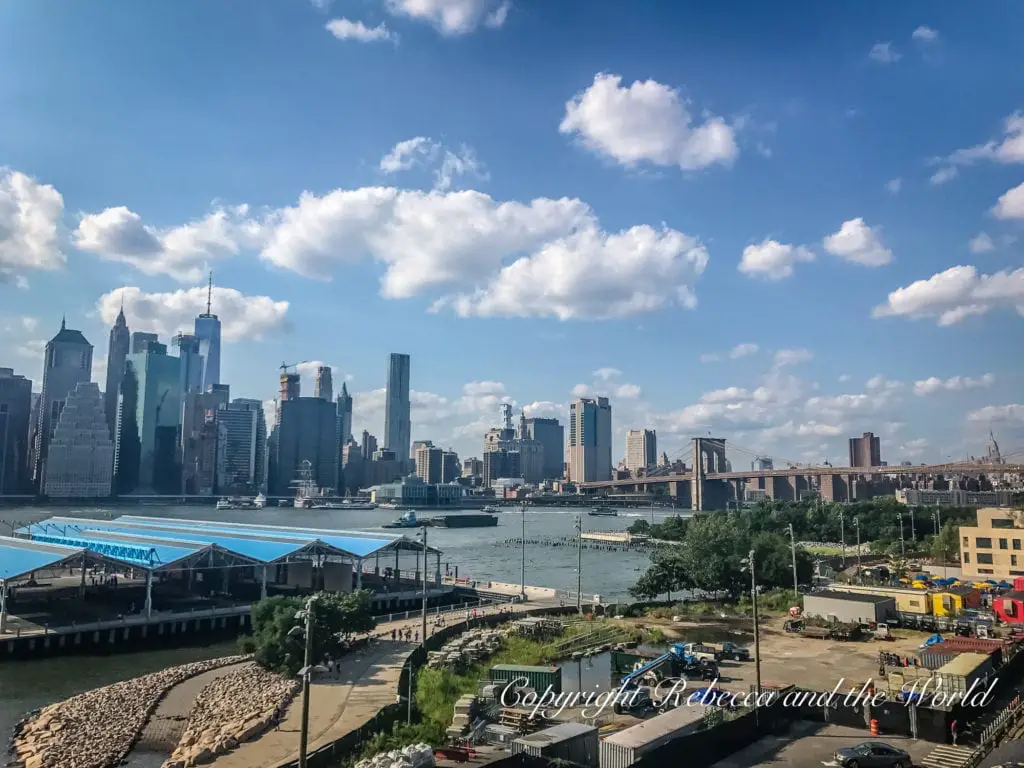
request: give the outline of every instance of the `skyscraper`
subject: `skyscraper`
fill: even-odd
[[[404,467],[408,466],[410,457],[411,439],[410,367],[410,356],[406,354],[390,353],[386,389],[384,446],[395,453],[396,460]]]
[[[849,467],[868,468],[882,466],[880,455],[880,439],[871,432],[864,432],[861,438],[849,438]]]
[[[526,433],[529,438],[543,444],[543,478],[548,479],[562,478],[564,471],[565,436],[564,429],[556,418],[527,418],[525,422],[526,426]]]
[[[179,358],[167,355],[165,345],[151,345],[146,352],[131,354],[127,357],[120,404],[116,460],[119,488],[133,486],[142,493],[180,494],[179,436],[182,407],[181,378],[181,362]]]
[[[431,445],[426,445],[418,448],[415,455],[416,465],[416,473],[426,484],[438,484],[443,482],[444,462],[444,452],[442,448]]]
[[[41,492],[45,485],[45,467],[50,439],[66,399],[79,383],[90,382],[93,348],[80,331],[66,328],[66,321],[62,318],[60,330],[45,346],[43,382],[39,407],[39,418],[33,450],[33,482]]]
[[[258,491],[263,485],[265,476],[266,436],[266,425],[261,401],[241,398],[216,411],[216,418],[222,429],[221,434],[224,439],[224,473],[218,481],[221,493],[248,493]]]
[[[313,482],[321,489],[333,489],[337,487],[339,464],[337,457],[337,421],[336,406],[335,402],[313,397],[300,397],[281,402],[279,406],[279,421],[276,431],[276,465],[274,475],[274,486],[270,490],[270,495],[288,495],[304,462],[308,460],[311,464]]]
[[[23,376],[14,374],[13,368],[0,368],[0,494],[27,494],[31,489],[29,432],[32,407],[32,382]]]
[[[158,343],[158,337],[156,333],[142,332],[132,332],[131,337],[130,354],[142,353],[146,352],[150,344]]]
[[[179,359],[181,360],[181,391],[183,395],[190,393],[204,393],[208,388],[203,386],[204,371],[200,340],[194,335],[190,334],[178,333],[172,341],[173,346],[177,347]]]
[[[55,424],[48,449],[43,493],[50,498],[105,498],[111,496],[114,458],[114,447],[104,415],[104,398],[95,382],[80,382],[68,395]]]
[[[122,306],[109,334],[108,352],[104,394],[105,416],[112,440],[116,434],[118,391],[123,376],[125,360],[130,351],[131,337],[126,321]]]
[[[333,386],[332,371],[329,366],[320,366],[317,370],[314,381],[314,397],[327,400],[333,400]]]
[[[341,393],[338,396],[336,401],[338,420],[338,439],[341,449],[353,439],[352,430],[353,404],[353,399],[348,392],[346,383],[343,381]]]
[[[656,434],[654,430],[642,429],[629,429],[626,436],[626,455],[625,460],[626,468],[632,471],[654,467],[657,463]]]
[[[228,405],[229,393],[226,387],[218,386],[206,392],[183,392],[183,402],[181,432],[182,468],[182,492],[186,494],[213,495],[220,480],[217,473],[218,452],[225,447],[218,444],[219,426],[215,421],[218,410]]]
[[[612,432],[611,407],[608,398],[600,397],[596,399],[582,398],[574,400],[570,406],[568,450],[569,480],[573,482],[586,482],[607,480],[611,478],[612,464]]]
[[[212,272],[209,279],[206,312],[195,318],[194,329],[194,335],[199,341],[199,353],[201,358],[202,370],[200,391],[206,392],[211,385],[220,384],[220,368],[221,324],[219,318],[211,312],[212,292]]]

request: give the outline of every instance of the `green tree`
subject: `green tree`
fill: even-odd
[[[929,550],[929,554],[941,563],[954,563],[959,561],[960,545],[959,525],[951,521],[943,524],[938,536],[931,537]]]
[[[628,527],[627,532],[632,535],[649,535],[651,529],[651,525],[646,519],[637,519]]]
[[[292,633],[293,628],[302,624],[296,617],[296,613],[304,609],[305,598],[276,596],[259,601],[253,606],[252,617],[253,635],[243,640],[243,650],[254,654],[256,662],[268,669],[294,676],[301,668],[304,660],[305,640],[301,633]],[[370,593],[364,590],[348,594],[320,593],[313,603],[313,635],[312,658],[318,662],[327,654],[338,655],[344,642],[354,635],[372,630],[376,624],[371,611]]]
[[[651,565],[630,590],[631,595],[640,600],[652,600],[663,594],[667,594],[671,600],[671,592],[687,588],[686,577],[686,563],[680,547],[669,547],[658,550],[652,554]]]

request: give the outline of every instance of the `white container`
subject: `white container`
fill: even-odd
[[[685,703],[676,708],[617,733],[610,735],[600,743],[600,768],[628,768],[648,753],[676,739],[694,732],[699,729],[707,707],[703,705]]]

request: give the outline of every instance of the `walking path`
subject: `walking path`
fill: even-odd
[[[166,753],[168,757],[178,743],[197,696],[207,685],[219,677],[236,671],[242,664],[235,664],[214,669],[191,678],[171,688],[161,701],[151,716],[133,750],[141,750]]]
[[[309,753],[337,740],[368,722],[385,706],[396,702],[399,695],[398,686],[403,665],[418,644],[390,641],[391,630],[410,629],[415,632],[421,629],[421,618],[413,618],[378,624],[374,634],[387,640],[372,645],[367,649],[342,658],[334,677],[324,676],[314,681],[310,689],[309,726]],[[268,731],[256,740],[240,745],[238,749],[217,758],[212,765],[216,768],[274,768],[297,760],[302,708],[301,694],[292,701],[278,730]],[[557,606],[558,600],[539,600],[514,606],[511,616],[533,609]],[[477,616],[492,615],[510,606],[502,605],[477,610]],[[449,624],[460,622],[466,615],[460,611],[447,613]],[[431,635],[437,630],[429,613],[427,632]]]

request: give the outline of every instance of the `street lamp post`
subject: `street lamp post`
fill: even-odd
[[[304,622],[304,626],[296,626],[288,633],[293,636],[304,635],[304,663],[300,673],[302,680],[302,705],[298,768],[307,768],[310,681],[312,672],[323,670],[320,666],[314,667],[312,663],[314,606],[318,598],[316,594],[307,599],[303,610],[296,613],[295,618]]]
[[[905,559],[905,546],[904,533],[902,519],[902,512],[897,512],[897,516],[899,531],[899,537],[901,549],[901,558]]]
[[[840,523],[841,554],[842,560],[842,568],[845,569],[846,548],[845,539],[845,530],[844,526],[845,520],[845,515],[842,509],[839,513]]]
[[[427,568],[428,548],[427,544],[428,532],[427,528],[423,527],[417,535],[419,538],[422,534],[423,544],[423,577],[422,600],[422,612],[421,635],[424,644],[427,638]]]
[[[912,505],[909,510],[911,527],[911,535],[912,543],[916,545],[916,535],[914,513],[914,508]]]
[[[582,615],[582,521],[582,516],[576,516],[577,545],[577,612]]]
[[[522,545],[521,585],[521,597],[524,601],[526,596],[525,590],[526,572],[526,520],[525,516],[526,506],[526,502],[522,500],[521,505],[522,531],[522,537],[521,541]]]
[[[795,534],[792,522],[788,526],[788,531],[791,538],[791,552],[794,588],[794,599],[799,600],[799,594],[795,544]]]

